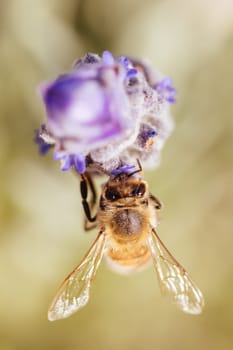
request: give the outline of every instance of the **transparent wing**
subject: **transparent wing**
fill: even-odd
[[[171,254],[160,239],[155,230],[153,228],[151,236],[149,234],[148,240],[154,264],[157,272],[158,278],[162,293],[171,297],[181,310],[187,313],[193,314],[197,314],[201,313],[204,306],[204,299],[202,293],[194,283],[186,271],[176,260]]]
[[[48,319],[52,321],[68,317],[82,307],[86,305],[89,299],[90,293],[90,288],[97,271],[98,267],[103,255],[105,245],[106,237],[107,236],[103,233],[101,231],[84,257],[75,269],[69,274],[60,287],[55,297],[52,302],[48,312]]]

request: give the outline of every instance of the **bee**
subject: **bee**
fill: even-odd
[[[138,160],[138,169],[131,172],[118,171],[111,175],[108,180],[103,186],[96,215],[92,217],[91,212],[96,202],[96,195],[91,178],[87,173],[82,176],[80,185],[83,207],[87,218],[86,229],[98,227],[100,231],[91,246],[80,262],[66,278],[60,287],[49,308],[48,317],[50,321],[66,318],[87,304],[90,296],[90,290],[100,263],[104,255],[110,268],[120,273],[129,273],[144,267],[152,260],[154,264],[162,294],[168,295],[179,308],[186,313],[195,314],[201,313],[204,305],[203,295],[181,264],[172,255],[159,237],[156,230],[158,223],[158,212],[161,207],[160,201],[149,192],[148,185],[141,175],[142,168]],[[87,200],[88,188],[92,191],[92,197],[89,204]]]

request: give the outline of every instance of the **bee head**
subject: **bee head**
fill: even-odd
[[[109,179],[109,180],[104,186],[102,196],[108,201],[113,202],[121,199],[128,198],[142,198],[145,194],[147,191],[147,183],[144,181],[133,175],[129,176],[125,174],[119,174]]]

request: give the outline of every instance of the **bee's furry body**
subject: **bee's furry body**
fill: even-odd
[[[147,233],[151,231],[151,227],[155,227],[157,223],[156,211],[151,202],[152,200],[148,191],[148,187],[146,182],[137,177],[128,177],[122,173],[121,177],[112,177],[104,186],[100,200],[100,204],[97,218],[100,226],[103,227],[108,237],[106,246],[105,255],[106,259],[111,267],[118,272],[123,273],[127,273],[145,265],[151,257],[148,246],[146,242],[147,237]]]

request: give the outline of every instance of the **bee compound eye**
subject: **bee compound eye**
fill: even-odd
[[[120,196],[119,192],[114,189],[108,188],[105,193],[105,195],[106,199],[112,201],[116,200],[120,198]]]
[[[146,190],[146,188],[144,184],[142,183],[134,189],[131,193],[132,196],[134,197],[138,196],[136,197],[142,197],[144,194]]]

